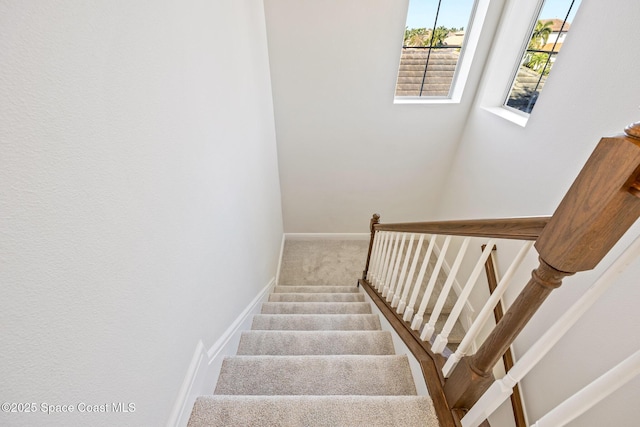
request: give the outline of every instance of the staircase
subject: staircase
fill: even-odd
[[[358,261],[355,268],[361,269],[362,249],[343,242],[324,242],[324,248],[315,247],[316,260],[299,256],[304,248],[293,242],[285,247],[282,282],[291,284],[293,279],[304,285],[277,285],[261,309],[261,313],[254,316],[251,329],[242,333],[236,356],[225,358],[213,395],[198,397],[189,420],[189,427],[214,426],[439,426],[429,396],[418,396],[407,356],[396,354],[390,332],[382,331],[379,314],[374,314],[361,289],[355,286],[355,279],[349,280],[353,285],[343,286],[329,285],[325,278],[315,285],[308,282],[316,274],[329,275],[335,280],[345,277],[358,277],[350,270],[351,258]],[[328,261],[333,261],[336,269],[332,272],[324,271]],[[342,255],[339,260],[333,259],[338,253]]]

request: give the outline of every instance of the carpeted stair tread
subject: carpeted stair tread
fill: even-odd
[[[286,238],[284,243],[279,283],[304,285],[341,284],[355,285],[356,280],[362,273],[362,266],[367,254],[369,243],[368,239],[348,239],[342,240],[308,239],[294,240]]]
[[[372,356],[368,355],[334,355],[332,356],[233,356],[224,359],[214,394],[233,395],[383,395],[387,396],[400,395],[417,395],[407,356],[399,355]]]
[[[188,427],[224,426],[253,427],[271,426],[276,427],[308,426],[325,427],[360,427],[367,426],[390,427],[400,426],[407,427],[435,427],[439,425],[434,413],[430,398],[423,396],[236,396],[221,395],[199,397],[194,406]]]
[[[395,354],[391,333],[387,331],[243,331],[237,352],[238,355],[353,355],[391,355]]]
[[[262,304],[261,314],[265,314],[371,314],[371,304],[364,302],[266,302]]]
[[[439,427],[429,396],[418,396],[407,355],[396,355],[391,332],[381,330],[381,320],[378,314],[372,314],[371,306],[353,279],[360,274],[361,261],[366,254],[368,240],[353,244],[342,242],[312,242],[297,243],[285,242],[280,281],[262,306],[261,313],[254,315],[251,330],[242,332],[236,356],[223,358],[213,395],[199,397],[194,405],[188,427],[220,426],[372,426]],[[311,245],[311,254],[300,256],[297,251]]]
[[[374,314],[333,314],[329,315],[307,314],[258,314],[253,317],[252,330],[380,330],[381,326],[379,316]]]
[[[274,287],[274,293],[359,293],[358,287],[354,286],[308,286],[286,285],[280,285]]]
[[[271,293],[269,297],[269,302],[364,302],[365,300],[364,295],[360,293],[310,293]]]

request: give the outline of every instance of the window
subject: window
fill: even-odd
[[[511,88],[504,105],[528,114],[531,112],[544,86],[558,54],[562,47],[576,12],[579,6],[580,0],[546,0],[543,5],[531,30],[530,35],[519,66],[512,81]]]
[[[417,97],[450,98],[456,77],[459,73],[459,64],[467,43],[470,19],[475,5],[475,0],[410,0],[406,26],[395,93],[395,97]]]

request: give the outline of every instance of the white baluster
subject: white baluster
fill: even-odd
[[[447,236],[442,249],[440,250],[440,254],[432,272],[416,315],[414,317],[412,323],[412,328],[415,330],[419,330],[424,319],[424,314],[436,283],[445,260],[445,256],[451,240],[451,236]]]
[[[377,231],[375,235],[375,239],[374,241],[376,248],[373,264],[371,271],[371,275],[369,278],[369,283],[373,285],[376,281],[379,267],[380,263],[380,257],[382,250],[382,246],[384,239],[384,231]]]
[[[391,300],[396,286],[398,275],[398,273],[404,252],[404,248],[406,239],[406,233],[402,233],[402,237],[399,246],[394,268],[393,271],[387,293],[382,295],[389,303]]]
[[[375,272],[377,265],[377,259],[379,251],[379,248],[381,240],[381,232],[374,232],[374,239],[372,251],[370,258],[369,270],[367,272],[367,279],[371,284],[375,279]]]
[[[407,306],[404,311],[403,318],[404,321],[411,321],[413,317],[415,304],[419,293],[421,289],[422,282],[434,248],[437,240],[435,235],[431,237],[424,259],[423,257],[419,273],[414,285],[410,300]]]
[[[470,237],[464,238],[464,240],[459,251],[445,283],[438,299],[430,316],[429,321],[425,326],[420,336],[423,341],[429,341],[435,331],[436,322],[441,313],[460,266],[470,242]]]
[[[598,279],[585,293],[579,300],[575,303],[543,334],[515,364],[511,370],[500,380],[494,382],[478,401],[462,419],[462,427],[477,427],[503,403],[512,393],[513,386],[522,380],[553,347],[564,335],[615,281],[618,277],[640,254],[640,235],[634,241]]]
[[[416,248],[414,254],[410,269],[408,274],[400,300],[398,304],[397,313],[399,314],[403,314],[406,307],[406,299],[411,289],[411,285],[419,259],[420,254],[423,244],[425,238],[425,234],[421,234]]]
[[[388,264],[388,259],[390,256],[390,251],[391,253],[390,247],[392,243],[393,237],[393,233],[388,231],[386,238],[385,244],[383,250],[381,261],[380,269],[380,273],[377,280],[375,285],[375,289],[378,290],[383,286],[385,276]]]
[[[401,237],[401,233],[395,233],[395,239],[392,252],[389,261],[388,267],[386,272],[384,281],[384,285],[380,293],[383,297],[388,292],[390,281],[391,283],[391,278],[394,267],[396,263],[397,254],[399,241]]]
[[[395,291],[391,304],[391,308],[396,308],[400,300],[400,296],[405,280],[408,266],[410,257],[413,248],[414,236],[415,236],[412,232],[407,248],[407,252],[405,256],[404,261]]]
[[[640,350],[639,350],[579,391],[567,399],[533,424],[532,427],[560,427],[564,426],[585,412],[628,382],[640,373]]]
[[[462,311],[463,307],[466,303],[479,277],[485,266],[487,260],[491,254],[496,240],[489,240],[463,288],[443,327],[442,331],[437,336],[432,347],[432,351],[437,354],[441,354],[448,343],[448,338]]]
[[[443,368],[443,373],[445,377],[449,376],[453,369],[461,359],[465,356],[488,319],[492,316],[494,308],[498,303],[509,286],[514,275],[523,261],[526,255],[530,250],[534,243],[533,241],[528,241],[522,247],[512,262],[497,286],[467,332],[455,353],[448,358]]]
[[[517,382],[507,374],[503,379],[494,382],[478,401],[467,413],[461,420],[462,427],[477,427],[485,421],[513,392],[513,388]]]

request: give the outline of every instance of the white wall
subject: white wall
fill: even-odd
[[[640,3],[629,2],[612,7],[602,2],[583,1],[566,42],[526,127],[518,126],[483,109],[493,94],[492,80],[498,67],[488,68],[484,76],[479,95],[470,114],[445,186],[438,217],[447,219],[547,215],[553,212],[601,136],[620,133],[626,124],[640,119],[640,82],[637,71],[640,67],[640,58],[629,53],[636,51],[640,32],[637,22],[640,12]],[[523,383],[531,422],[625,357],[640,347],[637,328],[640,323],[640,314],[635,308],[640,300],[640,290],[632,278],[640,275],[640,266],[635,266],[586,317],[582,325],[573,329],[562,343]],[[572,426],[636,425],[640,412],[637,402],[640,397],[640,379],[636,379],[613,397],[574,422]],[[524,331],[516,346],[519,353],[548,327],[588,286],[587,277],[596,278],[598,271],[566,279],[564,286],[553,293],[542,310]],[[504,63],[504,41],[497,37],[490,60],[492,64]],[[615,33],[605,31],[593,38],[593,28],[601,28],[603,24],[617,28]],[[637,225],[625,241],[640,231]],[[616,247],[611,256],[622,250]],[[612,261],[610,255],[602,264]]]
[[[31,402],[64,405],[135,402],[134,414],[0,414],[1,425],[162,425],[167,421],[198,340],[210,346],[275,274],[282,232],[276,148],[263,8],[261,0],[187,1],[58,1],[19,0],[0,2],[0,290],[0,305],[2,402]]]
[[[532,114],[526,127],[518,126],[481,108],[487,104],[483,100],[492,96],[489,91],[493,76],[490,71],[484,75],[481,89],[469,116],[451,169],[449,173],[438,213],[441,218],[455,218],[537,215],[551,214],[601,137],[621,133],[626,124],[640,120],[640,82],[637,78],[637,69],[640,59],[627,55],[633,50],[640,31],[634,22],[640,13],[640,4],[626,4],[614,9],[584,1],[573,24],[568,38]],[[597,21],[615,23],[623,39],[608,32],[595,39],[588,33]],[[498,37],[489,62],[511,65],[500,50],[502,41]]]
[[[472,68],[467,91],[460,104],[444,105],[393,105],[393,99],[408,4],[408,0],[336,0],[320,1],[266,0],[265,4],[277,134],[285,231],[290,232],[365,232],[372,213],[379,212],[384,222],[424,220],[433,215],[440,190],[468,111],[483,66],[482,54]],[[488,50],[493,32],[490,24],[480,40],[479,52]],[[491,5],[487,21],[496,22],[502,5],[499,0]]]

